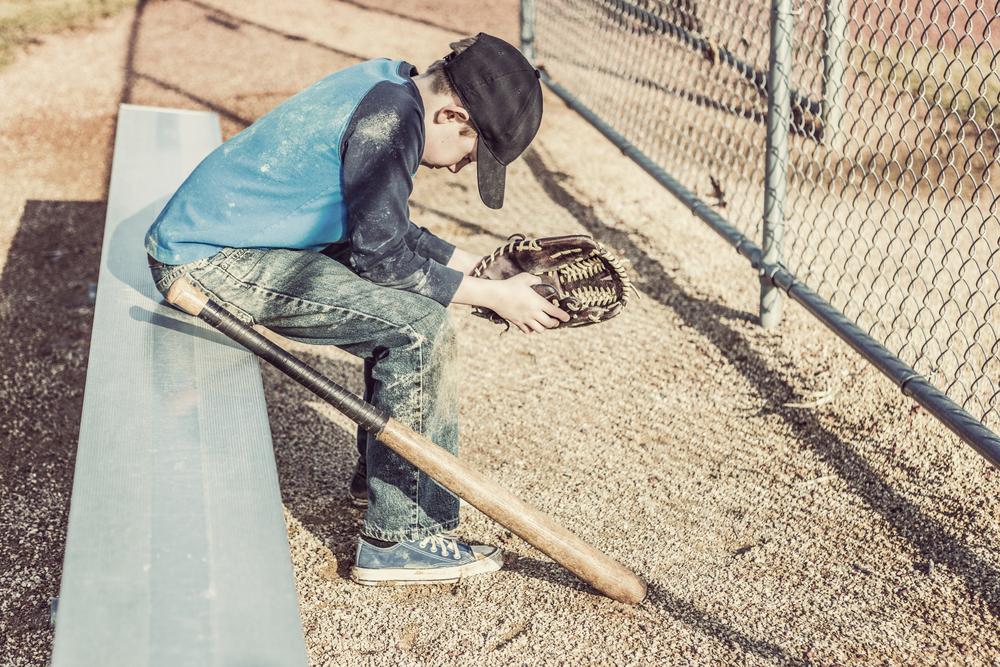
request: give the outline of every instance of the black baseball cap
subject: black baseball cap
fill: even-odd
[[[477,164],[478,188],[482,200],[489,208],[498,209],[503,205],[506,167],[526,149],[538,131],[542,116],[542,94],[538,73],[516,47],[500,39],[480,32],[475,42],[459,54],[452,53],[444,58],[444,71],[478,133]]]

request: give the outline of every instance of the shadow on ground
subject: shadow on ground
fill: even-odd
[[[50,644],[49,599],[58,593],[68,510],[86,373],[105,212],[103,202],[28,200],[25,207],[0,280],[0,344],[3,350],[3,372],[0,378],[0,498],[4,523],[16,524],[18,529],[5,531],[0,545],[0,589],[6,593],[0,603],[0,615],[4,620],[0,654],[27,658],[23,648]]]

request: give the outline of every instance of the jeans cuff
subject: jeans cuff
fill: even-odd
[[[407,529],[384,530],[366,521],[362,524],[361,535],[381,540],[395,542],[418,540],[452,530],[458,527],[460,520],[457,518],[447,522]]]

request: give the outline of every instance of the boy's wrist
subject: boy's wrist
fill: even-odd
[[[467,252],[456,246],[452,255],[448,262],[447,267],[460,271],[467,276],[469,276],[482,258],[477,255]]]
[[[495,281],[481,278],[477,278],[466,275],[463,279],[452,300],[453,302],[472,306],[477,306],[494,309],[501,298],[503,287],[503,281]]]

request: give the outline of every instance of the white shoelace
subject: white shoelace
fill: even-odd
[[[429,545],[429,550],[434,554],[439,548],[442,556],[449,556],[449,550],[453,553],[452,558],[456,560],[461,560],[461,554],[457,542],[457,538],[441,534],[425,537],[419,541],[419,546],[423,548]]]

